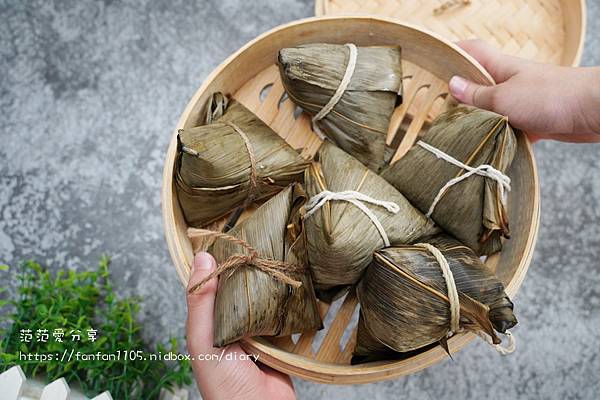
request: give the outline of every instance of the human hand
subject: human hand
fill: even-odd
[[[187,295],[188,314],[187,323],[187,345],[189,354],[196,359],[192,363],[193,372],[203,399],[211,400],[216,399],[243,399],[247,400],[254,399],[266,400],[275,399],[295,399],[295,393],[291,379],[287,376],[261,364],[257,364],[250,359],[240,360],[240,355],[246,354],[239,344],[233,344],[221,349],[213,347],[213,326],[214,304],[218,278],[214,278],[206,283],[201,289],[192,294]],[[188,289],[199,282],[216,268],[216,262],[210,254],[201,252],[195,255],[191,276],[188,285]],[[207,360],[211,355],[215,355],[215,360]],[[228,360],[227,354],[233,355],[232,360]],[[205,359],[198,361],[199,355]]]
[[[468,40],[457,43],[473,57],[489,72],[496,82],[496,86],[481,86],[460,77],[453,77],[449,83],[450,92],[458,101],[508,116],[511,125],[527,133],[533,140],[550,139],[573,142],[600,142],[600,68],[574,68],[542,64],[507,55],[479,40]]]

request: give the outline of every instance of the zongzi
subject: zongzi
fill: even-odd
[[[415,350],[400,352],[395,351],[381,342],[376,340],[366,324],[361,314],[358,319],[356,343],[351,361],[352,365],[360,364],[368,362],[387,360],[403,360],[419,354],[432,348],[437,346],[439,343],[434,343]]]
[[[510,189],[510,179],[505,174],[511,164],[516,151],[516,137],[508,122],[507,118],[492,112],[468,106],[458,106],[440,115],[420,141],[402,158],[382,171],[381,175],[407,197],[410,202],[433,219],[439,226],[481,255],[493,254],[501,249],[501,237],[509,238],[509,230],[507,210],[507,196]]]
[[[359,328],[354,356],[361,358],[372,357],[379,353],[388,356],[390,351],[403,353],[414,351],[438,342],[448,350],[446,341],[448,337],[463,330],[477,332],[487,336],[495,344],[501,343],[495,331],[502,333],[516,325],[517,321],[513,313],[513,304],[505,293],[503,285],[472,250],[449,236],[443,234],[434,236],[414,245],[395,246],[376,251],[373,260],[357,287],[357,295],[361,305],[362,324]]]
[[[220,275],[215,304],[214,346],[221,347],[240,339],[255,336],[281,336],[323,328],[307,264],[305,237],[300,211],[306,200],[306,196],[300,184],[292,184],[260,207],[249,217],[238,224],[226,234],[199,229],[190,229],[190,235],[212,235],[216,239],[210,250],[219,265],[213,274],[190,290],[194,290],[211,277]]]
[[[348,286],[355,284],[371,261],[374,250],[394,244],[410,243],[420,237],[438,232],[438,228],[418,210],[411,205],[399,192],[374,172],[332,144],[324,142],[317,154],[318,160],[306,171],[305,182],[309,200],[306,206],[305,224],[307,233],[309,262],[315,288],[319,297],[326,300],[332,299]]]
[[[395,107],[402,102],[402,82],[401,51],[400,47],[357,47],[352,44],[341,45],[329,44],[307,44],[280,50],[278,60],[282,80],[285,90],[292,101],[313,116],[313,128],[317,134],[323,138],[327,138],[373,170],[378,171],[383,164],[386,145],[386,138],[391,116]]]
[[[216,93],[208,100],[205,110],[204,125],[180,130],[178,136],[179,146],[175,180],[179,202],[188,225],[198,227],[214,221],[239,206],[246,206],[255,200],[269,198],[293,182],[300,182],[308,163],[279,136],[243,105],[233,100],[229,100],[220,93]]]

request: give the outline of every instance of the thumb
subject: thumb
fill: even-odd
[[[449,90],[453,97],[460,102],[463,103],[492,111],[494,111],[494,97],[498,86],[485,86],[474,83],[458,76],[451,77],[449,84]]]
[[[497,83],[502,83],[522,70],[529,61],[516,57],[507,55],[483,41],[478,39],[466,40],[457,42],[457,44],[483,66],[491,75]]]
[[[213,339],[213,324],[214,304],[217,286],[217,277],[208,281],[199,289],[192,293],[188,293],[192,287],[201,281],[213,271],[216,267],[216,261],[209,253],[203,252],[199,252],[194,257],[191,275],[188,283],[187,294],[188,317],[187,320],[187,334],[188,350],[192,353],[211,353],[213,349],[212,345]]]

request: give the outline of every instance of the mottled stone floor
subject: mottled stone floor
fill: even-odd
[[[230,0],[208,1],[15,1],[0,0],[0,260],[11,264],[30,256],[53,267],[85,268],[93,264],[103,252],[112,256],[117,290],[124,295],[140,295],[146,299],[141,313],[145,337],[152,342],[183,333],[185,310],[183,290],[174,271],[163,237],[159,198],[163,158],[171,132],[184,105],[211,70],[246,41],[281,23],[313,14],[312,0],[259,1],[247,2]],[[503,359],[480,343],[473,344],[450,360],[407,378],[361,386],[329,386],[295,381],[301,398],[380,399],[386,398],[451,399],[470,398],[595,399],[600,391],[600,261],[600,145],[568,145],[548,142],[535,145],[543,197],[541,225],[537,249],[527,278],[516,300],[519,325],[514,331],[519,338],[519,352]],[[588,0],[588,38],[583,59],[584,65],[600,65],[600,1]]]

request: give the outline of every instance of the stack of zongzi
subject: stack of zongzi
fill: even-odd
[[[467,106],[459,106],[440,115],[420,141],[402,158],[382,171],[382,176],[404,194],[410,202],[433,219],[440,227],[460,240],[481,255],[488,255],[501,250],[501,236],[508,237],[509,231],[506,201],[511,181],[505,174],[511,163],[516,150],[516,139],[507,118],[492,112]]]
[[[282,82],[289,97],[299,106],[313,116],[313,128],[317,133],[326,137],[341,148],[375,171],[379,170],[383,164],[387,131],[394,108],[401,102],[402,82],[401,55],[400,47],[357,47],[351,44],[344,45],[324,44],[308,44],[280,50],[278,60]]]
[[[424,240],[425,244],[389,247],[376,252],[372,263],[367,269],[357,288],[357,295],[361,305],[361,318],[355,351],[355,361],[378,358],[388,358],[390,352],[407,353],[438,342],[445,346],[448,332],[471,331],[482,331],[496,343],[500,342],[494,330],[502,333],[516,325],[517,321],[513,313],[513,304],[504,292],[504,286],[483,264],[478,256],[470,249],[448,235],[438,235]],[[450,272],[447,276],[441,264],[444,259]],[[430,248],[437,249],[442,260]],[[451,279],[456,287],[451,289]]]
[[[213,94],[204,108],[200,126],[179,131],[175,184],[180,204],[188,224],[200,228],[235,209],[239,211],[256,200],[270,199],[226,233],[192,228],[189,235],[211,236],[210,251],[218,262],[217,270],[191,290],[215,276],[220,276],[215,304],[214,346],[220,347],[241,339],[256,336],[283,336],[322,328],[316,297],[328,303],[352,287],[361,306],[353,363],[409,357],[441,344],[448,352],[447,338],[460,331],[476,332],[495,345],[501,343],[497,333],[505,333],[518,323],[503,285],[479,258],[501,250],[501,237],[509,238],[507,207],[510,179],[506,174],[518,147],[516,138],[505,116],[467,106],[457,106],[440,115],[420,141],[397,162],[387,166],[386,138],[392,114],[402,97],[401,51],[399,47],[358,47],[352,44],[307,44],[280,50],[278,60],[282,82],[289,98],[312,116],[313,130],[325,139],[312,162],[307,161],[248,109],[220,93]]]
[[[175,181],[180,204],[187,222],[190,226],[199,227],[218,219],[237,207],[247,205],[254,200],[265,199],[275,194],[293,182],[301,181],[306,167],[308,163],[279,136],[250,111],[234,100],[228,101],[226,97],[216,92],[207,102],[204,121],[205,125],[181,130],[178,135],[179,147]]]
[[[210,250],[219,264],[217,272],[220,276],[215,305],[214,346],[220,347],[246,337],[259,336],[282,336],[321,328],[322,324],[307,264],[305,237],[300,211],[306,200],[306,196],[300,184],[293,184],[258,208],[253,214],[226,234],[192,229],[190,233],[215,235],[216,240]]]
[[[433,223],[407,201],[405,197],[379,176],[352,157],[326,141],[317,153],[318,163],[313,163],[306,173],[305,180],[309,201],[306,206],[305,224],[307,233],[309,261],[313,280],[319,297],[328,300],[336,296],[343,289],[356,283],[372,259],[373,251],[394,244],[410,243],[421,236],[435,234],[438,230]]]

